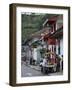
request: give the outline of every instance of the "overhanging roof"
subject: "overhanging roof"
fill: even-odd
[[[50,38],[61,38],[63,35],[63,26],[60,28],[52,34],[51,34]]]

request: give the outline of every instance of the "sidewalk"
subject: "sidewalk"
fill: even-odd
[[[61,72],[49,73],[50,76],[62,75],[63,75],[63,74],[62,70]]]
[[[38,65],[33,65],[27,64],[24,62],[21,63],[29,67],[38,71],[41,71],[41,67]]]
[[[32,65],[28,65],[29,67],[38,71],[41,71],[41,67],[39,66]],[[58,72],[48,73],[49,76],[54,76],[59,75],[63,75],[63,74],[62,70],[61,72]]]
[[[38,65],[28,65],[30,64],[27,65],[25,64],[27,63],[22,62],[24,63],[21,63],[27,66],[28,67],[29,67],[35,70],[40,71],[41,71],[41,67]],[[54,76],[59,75],[63,75],[63,72],[54,72],[52,73],[48,73],[49,76]]]
[[[29,67],[38,71],[41,71],[41,67],[38,65],[28,65]]]

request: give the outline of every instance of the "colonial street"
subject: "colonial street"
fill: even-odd
[[[21,76],[24,77],[37,76],[43,76],[43,74],[41,72],[34,69],[30,67],[23,64],[22,63],[21,72]]]
[[[45,74],[41,73],[41,71],[40,70],[36,70],[36,66],[34,69],[33,66],[27,66],[24,64],[22,64],[21,69],[21,76],[24,77],[39,76],[50,76],[63,75],[63,72],[58,72]],[[39,67],[39,69],[40,69],[40,68]]]

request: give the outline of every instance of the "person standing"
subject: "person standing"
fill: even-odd
[[[43,60],[41,71],[42,72],[46,74],[47,72],[48,74],[48,69],[47,65],[48,65],[47,57],[45,55],[45,58]]]
[[[60,70],[60,58],[57,54],[56,56],[56,61],[57,65],[56,70],[58,73]]]
[[[63,69],[63,55],[61,56],[60,65],[60,71],[64,70]]]

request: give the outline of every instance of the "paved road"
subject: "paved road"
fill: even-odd
[[[22,63],[21,71],[21,75],[22,77],[26,77],[37,76],[43,76],[43,74],[39,71],[35,70],[30,67],[23,64]]]
[[[41,73],[41,72],[34,69],[30,67],[23,64],[22,63],[21,70],[21,76],[24,77],[39,76],[50,76],[63,75],[63,72],[50,73],[46,74]]]

